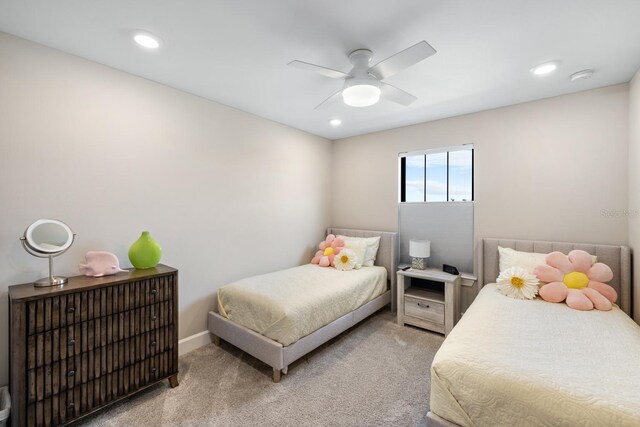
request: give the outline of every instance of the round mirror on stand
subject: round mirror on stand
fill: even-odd
[[[71,246],[74,240],[75,236],[70,227],[61,221],[50,219],[39,219],[28,227],[23,235],[20,239],[26,251],[32,255],[37,257],[49,259],[49,277],[38,280],[33,284],[37,287],[55,286],[64,285],[69,280],[65,277],[55,276],[53,266],[53,258],[62,254]]]

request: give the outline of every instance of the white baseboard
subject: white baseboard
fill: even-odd
[[[179,341],[179,356],[181,356],[203,346],[210,344],[212,341],[212,337],[210,331],[206,330],[180,340]]]

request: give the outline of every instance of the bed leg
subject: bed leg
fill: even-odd
[[[213,335],[213,342],[215,346],[219,347],[221,344],[221,340],[219,336],[215,335]]]
[[[275,383],[279,383],[281,379],[281,372],[279,369],[273,368],[273,382]]]

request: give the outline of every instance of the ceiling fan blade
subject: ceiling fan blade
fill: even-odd
[[[323,76],[335,79],[344,79],[352,76],[346,73],[321,66],[300,61],[294,60],[287,64],[290,66],[300,69],[314,72]]]
[[[371,73],[380,80],[385,79],[421,61],[435,54],[436,50],[425,41],[422,41],[378,63],[370,68],[369,71]]]
[[[342,90],[343,89],[341,89],[326,99],[314,108],[314,110],[317,110],[325,108],[335,103],[341,98]]]
[[[417,100],[417,97],[414,96],[396,87],[386,83],[381,83],[381,95],[386,99],[397,103],[402,105],[407,106]]]

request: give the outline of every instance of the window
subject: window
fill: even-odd
[[[432,202],[473,201],[473,173],[474,151],[472,145],[466,145],[442,150],[434,150],[418,152],[403,153],[400,158],[400,202]]]

